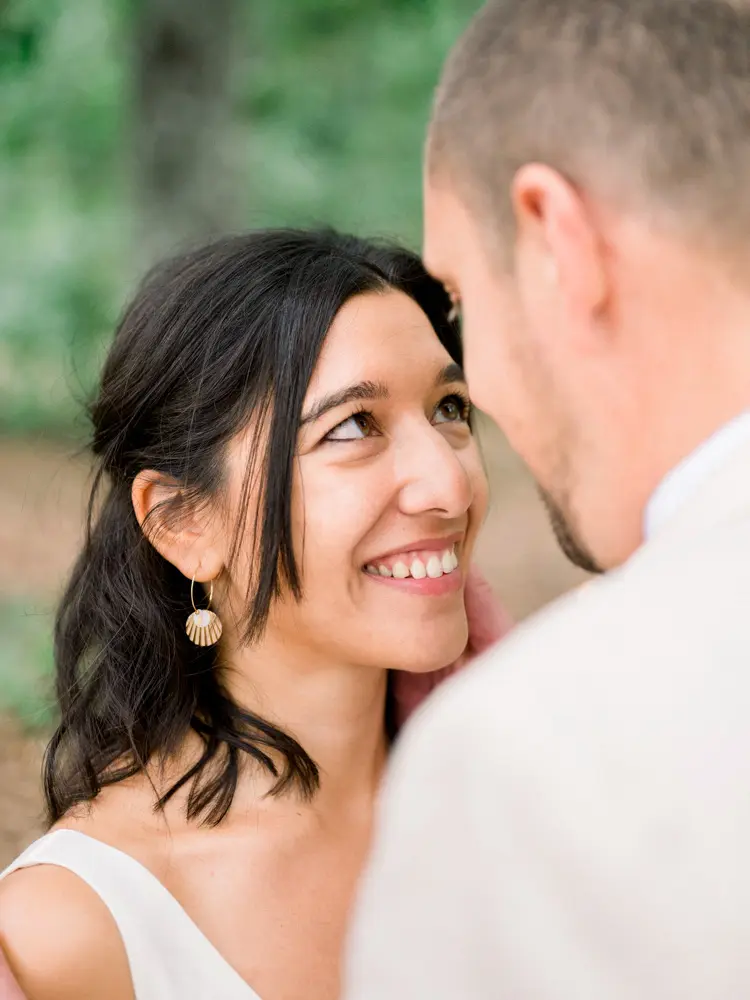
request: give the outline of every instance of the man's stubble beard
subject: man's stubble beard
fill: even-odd
[[[527,325],[522,318],[522,310],[517,298],[506,301],[506,317],[509,329],[513,331],[511,354],[515,369],[514,374],[521,384],[527,397],[535,401],[537,415],[547,414],[546,424],[552,419],[556,430],[558,481],[566,482],[565,442],[575,439],[572,422],[564,419],[565,409],[553,403],[559,398],[554,378],[542,354],[531,346],[526,335]],[[537,482],[537,489],[548,515],[553,532],[561,551],[572,564],[591,574],[601,574],[605,572],[585,545],[579,539],[570,515],[565,513],[565,506],[554,499],[552,495]],[[524,460],[524,450],[511,445]],[[503,428],[503,421],[496,417],[492,417],[499,427]],[[492,415],[492,407],[486,407],[485,412]],[[544,408],[538,404],[544,400]]]
[[[562,552],[571,563],[587,572],[594,574],[601,574],[605,571],[598,563],[583,543],[579,541],[573,528],[560,506],[545,489],[537,485],[538,492],[547,512],[554,535]]]

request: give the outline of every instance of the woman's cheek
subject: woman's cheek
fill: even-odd
[[[357,551],[382,512],[383,506],[376,482],[362,474],[362,469],[330,469],[307,475],[301,483],[293,515],[295,546],[300,564],[310,573],[331,575],[331,571],[343,572],[346,566],[351,565]]]

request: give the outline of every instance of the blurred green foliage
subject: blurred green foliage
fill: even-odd
[[[138,263],[133,241],[128,138],[131,4],[121,0],[6,0],[0,7],[0,210],[4,229],[0,248],[0,432],[44,430],[68,435],[76,429],[76,417]],[[396,236],[418,246],[420,226],[420,157],[430,98],[445,52],[479,4],[478,0],[239,0],[242,35],[233,109],[243,177],[241,226],[327,222],[359,232]]]
[[[55,718],[55,705],[52,689],[52,644],[51,633],[53,613],[51,608],[37,608],[29,601],[1,601],[0,604],[0,706],[0,712],[12,711],[28,729],[47,729]]]

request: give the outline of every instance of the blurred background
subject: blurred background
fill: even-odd
[[[141,272],[161,253],[212,234],[255,226],[328,223],[363,234],[396,237],[417,248],[420,240],[420,156],[431,94],[445,53],[480,3],[472,0],[0,0],[0,446],[0,868],[40,830],[39,759],[54,713],[50,697],[51,625],[57,595],[79,542],[89,470],[83,450],[87,428],[81,414],[119,311]],[[479,561],[514,616],[521,618],[582,579],[557,551],[532,485],[496,430],[481,425],[494,498],[480,547]]]

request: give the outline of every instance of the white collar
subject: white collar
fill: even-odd
[[[746,411],[723,426],[668,473],[652,495],[646,507],[644,518],[644,536],[648,540],[670,519],[691,495],[731,453],[743,443],[750,440],[750,411]]]

